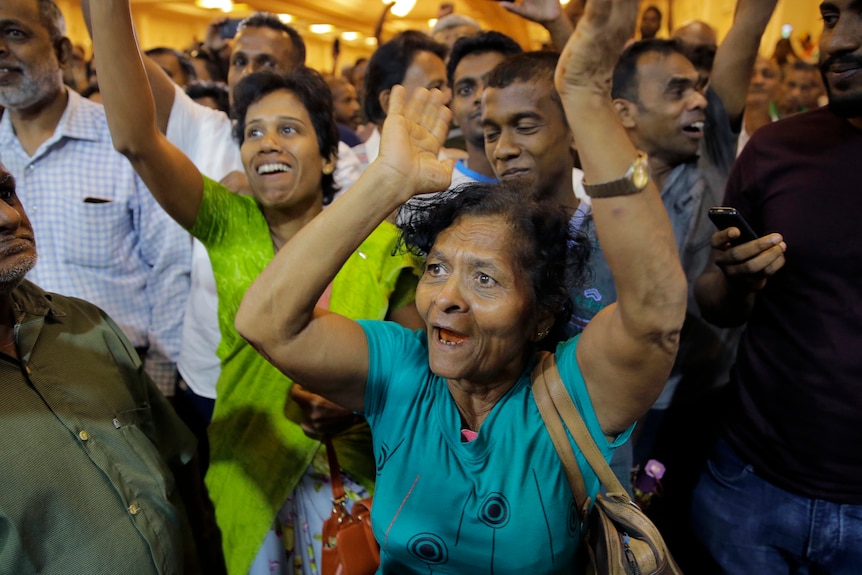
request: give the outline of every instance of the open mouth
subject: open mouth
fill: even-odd
[[[687,125],[682,128],[685,133],[692,135],[699,136],[703,135],[704,129],[704,121],[698,121]]]
[[[265,175],[281,173],[288,173],[292,171],[292,167],[284,163],[266,163],[268,164],[263,164],[257,167],[257,173],[260,175]]]
[[[438,341],[444,345],[455,346],[467,340],[467,336],[444,328],[437,328]]]

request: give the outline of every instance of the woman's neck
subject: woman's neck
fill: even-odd
[[[276,252],[282,247],[301,229],[322,211],[322,204],[318,202],[304,208],[297,207],[295,210],[287,210],[271,208],[262,208],[264,216],[268,224],[273,243],[274,249]]]
[[[477,431],[495,405],[517,382],[517,378],[498,384],[476,384],[462,380],[447,380],[447,386],[460,413],[464,426],[473,431]]]

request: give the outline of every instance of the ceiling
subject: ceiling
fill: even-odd
[[[384,9],[383,0],[292,0],[288,2],[276,0],[247,0],[242,4],[235,4],[233,12],[225,13],[219,10],[203,9],[195,5],[194,0],[180,0],[169,2],[158,0],[132,0],[133,9],[205,19],[207,21],[222,16],[243,17],[257,10],[290,14],[295,19],[290,23],[302,33],[310,24],[331,23],[336,29],[329,34],[332,39],[344,32],[357,32],[361,34],[358,43],[373,35],[375,27]],[[505,32],[526,46],[537,47],[547,36],[539,26],[529,23],[505,10],[493,0],[453,0],[454,12],[475,18],[486,29],[493,29]],[[437,17],[440,0],[417,0],[416,4],[406,17],[401,18],[389,13],[386,18],[383,33],[384,40],[404,29],[428,29],[430,19]]]

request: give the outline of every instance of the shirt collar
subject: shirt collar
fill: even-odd
[[[101,133],[95,116],[100,105],[85,99],[75,91],[65,88],[68,95],[67,105],[55,129],[53,136],[39,148],[64,138],[94,141],[101,140]],[[0,146],[10,146],[16,137],[8,114],[4,114],[0,122]]]
[[[66,312],[59,303],[55,301],[51,294],[46,292],[28,280],[24,280],[11,294],[17,323],[22,323],[30,319],[50,316],[61,318],[66,316]]]

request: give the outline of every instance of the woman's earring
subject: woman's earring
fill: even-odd
[[[327,166],[324,166],[322,171],[324,175],[330,175],[332,174],[334,170],[334,166],[329,165],[325,165]]]
[[[549,333],[550,331],[550,327],[542,331],[538,332],[536,336],[537,340],[541,340],[545,338]]]

